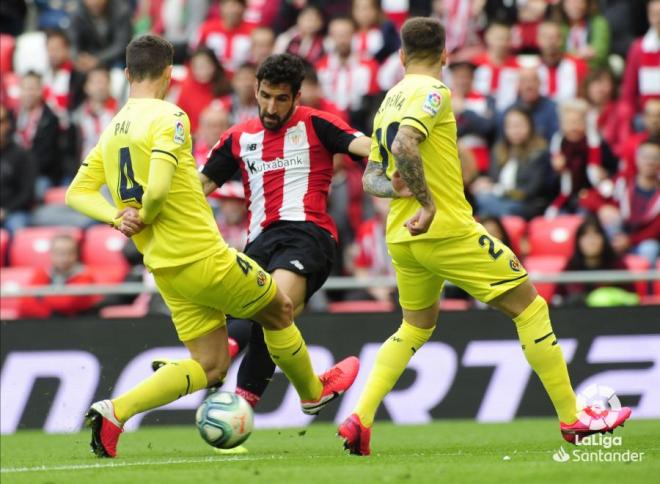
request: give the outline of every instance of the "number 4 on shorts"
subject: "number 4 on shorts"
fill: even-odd
[[[245,275],[248,275],[249,271],[252,269],[252,265],[249,262],[237,255],[236,257],[237,263]]]

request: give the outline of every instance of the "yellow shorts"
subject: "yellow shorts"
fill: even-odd
[[[428,308],[438,302],[445,280],[449,281],[463,289],[475,298],[483,302],[487,302],[517,286],[527,279],[527,273],[511,250],[499,240],[489,235],[483,226],[476,223],[468,234],[456,237],[437,239],[430,239],[388,244],[388,249],[394,264],[401,307],[410,310],[420,310]]]
[[[172,317],[179,339],[185,342],[202,336],[226,324],[225,313],[240,318],[250,318],[269,304],[276,295],[277,287],[271,276],[249,257],[230,247],[207,257],[186,265],[154,270],[153,272],[158,289],[172,313]]]

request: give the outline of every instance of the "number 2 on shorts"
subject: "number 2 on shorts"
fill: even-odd
[[[481,247],[484,247],[487,242],[488,244],[488,250],[489,254],[493,260],[497,260],[503,253],[503,249],[499,249],[498,251],[495,251],[494,242],[492,238],[486,235],[482,235],[479,239],[479,243]]]

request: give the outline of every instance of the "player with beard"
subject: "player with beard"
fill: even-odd
[[[300,58],[287,54],[269,56],[257,71],[256,97],[259,105],[259,117],[240,123],[227,130],[212,150],[201,175],[204,192],[209,194],[240,170],[249,210],[249,234],[245,252],[270,273],[280,289],[292,299],[295,315],[300,313],[311,296],[323,285],[333,265],[337,242],[337,229],[327,210],[327,200],[333,173],[333,154],[347,154],[358,160],[369,155],[370,139],[352,128],[335,115],[299,105],[301,83],[304,77],[304,65]],[[248,348],[239,370],[236,392],[255,406],[272,378],[275,368],[264,342],[263,330],[247,319],[233,319],[229,325],[229,334],[243,346],[249,340]],[[241,338],[247,326],[252,328],[249,338]],[[317,413],[317,408],[307,408],[306,413]]]

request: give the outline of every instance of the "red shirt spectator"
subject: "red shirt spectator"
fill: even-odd
[[[538,45],[541,52],[541,64],[537,67],[541,81],[541,90],[542,94],[551,98],[556,101],[562,101],[578,97],[580,87],[588,71],[588,66],[585,60],[562,53],[562,30],[559,24],[552,22],[545,22],[540,25],[538,32]]]
[[[375,62],[361,59],[353,52],[351,43],[354,32],[353,24],[349,19],[338,18],[330,22],[329,35],[334,45],[334,51],[321,59],[316,65],[317,74],[326,99],[332,102],[340,109],[355,111],[361,109],[364,96],[378,93],[377,76],[378,67]]]
[[[489,26],[486,35],[487,52],[473,57],[472,61],[476,66],[474,85],[476,91],[484,95],[490,95],[495,98],[497,109],[503,110],[514,102],[516,98],[519,65],[516,59],[511,53],[511,34],[510,29],[506,24],[494,23]]]
[[[633,42],[626,58],[626,68],[621,89],[622,100],[633,109],[633,114],[642,110],[650,99],[660,99],[660,0],[651,0],[648,5],[648,19],[651,27],[645,36]]]
[[[515,50],[519,52],[532,52],[538,50],[538,45],[537,40],[538,34],[538,30],[546,11],[547,4],[546,0],[527,0],[523,5],[519,7],[518,16],[518,23],[513,26],[512,31],[512,43]]]
[[[204,22],[200,28],[195,47],[202,45],[209,47],[213,50],[223,66],[231,73],[248,60],[250,55],[250,36],[253,26],[243,20],[247,0],[221,0],[221,19],[210,19]]]
[[[381,63],[391,54],[397,51],[400,45],[399,35],[397,30],[393,23],[386,19],[380,4],[380,0],[353,0],[352,14],[358,28],[353,40],[355,48],[355,52],[361,57],[368,59],[374,59]]]
[[[283,53],[287,52],[298,56],[313,64],[320,60],[324,54],[323,37],[322,32],[324,24],[323,16],[321,11],[317,6],[309,5],[302,9],[299,14],[296,21],[296,25],[278,36],[274,49],[275,53]]]
[[[636,168],[635,159],[637,150],[640,145],[649,139],[660,140],[660,99],[651,99],[646,104],[644,108],[643,122],[645,126],[645,131],[635,134],[629,137],[622,146],[620,151],[621,161],[618,172],[628,179],[634,179],[636,172]]]
[[[40,271],[35,278],[34,285],[42,285],[61,286],[81,284],[91,284],[95,282],[91,273],[78,262],[78,249],[76,240],[71,236],[63,234],[53,238],[51,248],[51,257],[52,265],[51,269]],[[41,304],[47,307],[50,312],[62,315],[74,315],[90,310],[102,299],[98,296],[91,295],[89,296],[47,296],[42,299]]]

